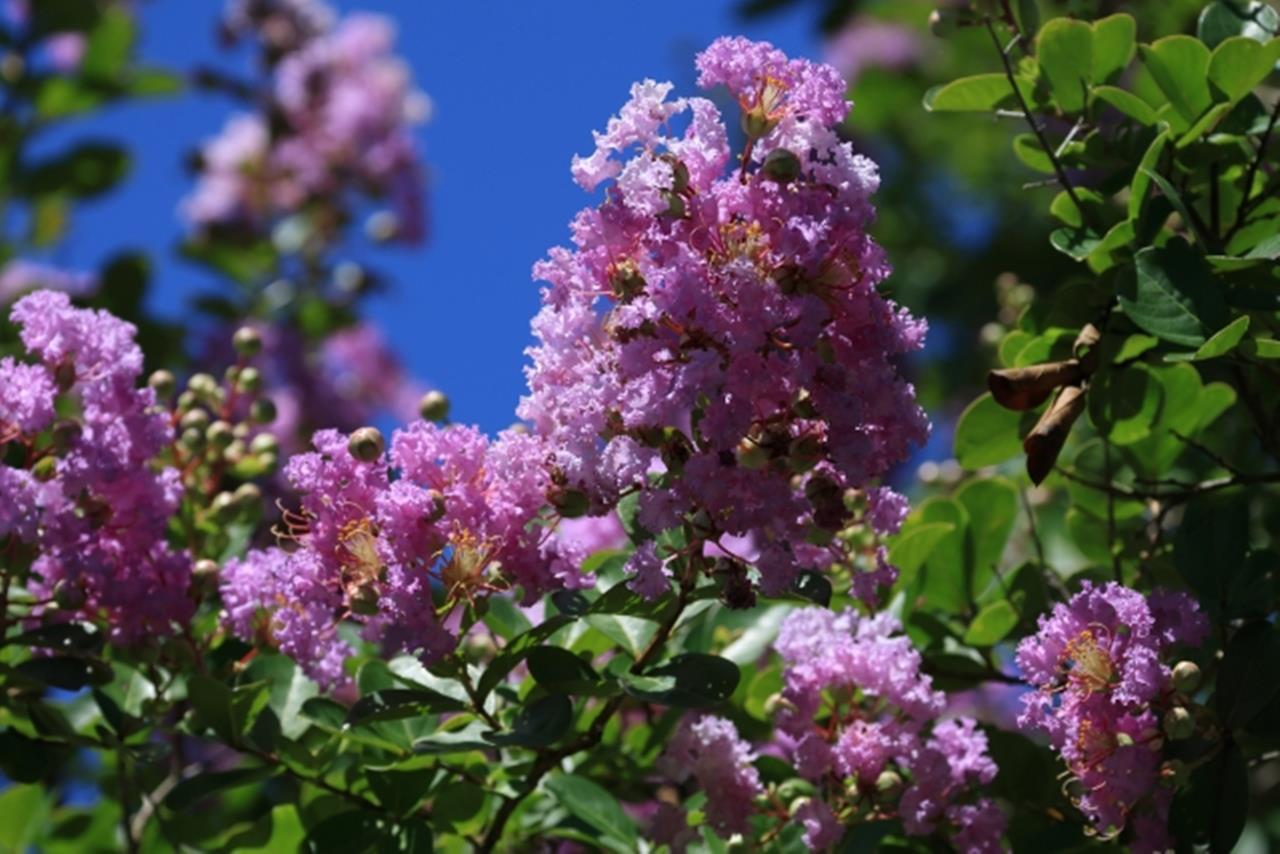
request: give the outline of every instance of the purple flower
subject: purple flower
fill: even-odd
[[[90,273],[64,271],[59,268],[15,258],[7,263],[0,272],[0,303],[8,303],[25,293],[39,289],[46,289],[62,291],[73,296],[87,296],[97,289],[98,282],[97,277]]]
[[[719,836],[748,832],[750,818],[754,811],[754,801],[764,790],[753,762],[755,756],[749,745],[742,740],[732,722],[716,716],[705,715],[695,718],[686,718],[670,741],[659,763],[660,770],[679,782],[692,775],[707,794],[707,820]]]

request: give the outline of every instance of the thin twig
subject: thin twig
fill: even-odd
[[[1259,148],[1246,173],[1244,184],[1245,195],[1239,207],[1236,219],[1225,237],[1229,240],[1243,225],[1254,203],[1252,198],[1253,183],[1265,157],[1273,131],[1280,119],[1280,99],[1277,99],[1269,118],[1267,126],[1261,138]],[[1261,194],[1256,198],[1260,200],[1266,198],[1266,194]]]

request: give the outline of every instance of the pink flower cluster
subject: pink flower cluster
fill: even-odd
[[[40,289],[58,290],[75,297],[87,296],[96,290],[99,283],[96,275],[86,272],[70,271],[45,264],[17,258],[9,261],[0,270],[0,304],[10,303],[23,294]]]
[[[176,510],[182,491],[176,470],[155,468],[152,461],[173,439],[168,415],[156,410],[153,390],[135,387],[143,365],[133,326],[104,312],[73,308],[66,293],[40,290],[19,300],[10,313],[27,351],[39,361],[33,365],[8,358],[0,360],[0,446],[15,465],[0,465],[0,542],[8,536],[37,550],[27,589],[39,600],[58,605],[49,617],[104,618],[112,639],[125,643],[168,633],[191,618],[195,602],[189,597],[190,559],[169,547],[165,539],[168,518]],[[56,419],[64,398],[74,417]]]
[[[1044,731],[1080,786],[1076,804],[1102,836],[1115,837],[1129,824],[1135,829],[1134,850],[1162,851],[1172,846],[1166,826],[1174,789],[1161,783],[1162,747],[1160,712],[1172,692],[1171,671],[1162,661],[1175,644],[1197,645],[1207,637],[1209,625],[1195,601],[1181,592],[1156,591],[1147,596],[1113,582],[1099,586],[1086,582],[1080,592],[1040,619],[1039,631],[1018,644],[1017,662],[1026,680],[1039,690],[1026,695],[1019,726]]]
[[[219,137],[209,141],[202,152],[200,181],[183,205],[187,218],[198,227],[246,227],[257,231],[282,216],[300,212],[315,204],[333,209],[341,218],[355,194],[385,201],[396,215],[395,239],[415,243],[425,235],[425,208],[422,192],[423,176],[410,129],[430,113],[427,97],[413,86],[408,67],[393,54],[395,31],[390,20],[370,14],[352,14],[331,28],[328,18],[308,3],[248,3],[232,8],[237,26],[261,28],[263,39],[273,45],[287,44],[289,49],[273,68],[271,95],[274,121],[259,113],[233,116]]]
[[[346,681],[342,667],[352,648],[338,633],[342,622],[359,622],[365,640],[378,643],[386,653],[411,652],[430,662],[453,650],[458,640],[446,623],[454,604],[492,592],[519,587],[528,602],[548,591],[581,585],[578,553],[537,524],[549,484],[542,460],[546,452],[540,440],[520,432],[503,432],[492,442],[472,427],[443,427],[419,421],[394,434],[389,453],[383,454],[377,438],[361,460],[360,431],[351,439],[332,429],[314,434],[315,451],[291,458],[285,476],[300,496],[300,509],[286,514],[280,533],[285,546],[253,552],[226,565],[220,582],[226,622],[242,638],[262,638],[277,645],[320,683],[333,687]]]
[[[706,816],[711,827],[722,837],[749,832],[748,820],[755,813],[754,801],[764,790],[753,762],[756,756],[747,743],[742,740],[732,722],[713,715],[702,715],[695,718],[685,718],[669,742],[658,764],[660,770],[679,783],[692,776],[707,795]]]
[[[970,852],[999,852],[1005,817],[991,800],[974,796],[995,778],[997,767],[987,754],[987,738],[971,718],[938,719],[945,706],[945,697],[921,671],[922,658],[894,618],[886,614],[866,618],[849,609],[841,614],[819,608],[802,608],[787,616],[774,646],[784,662],[784,703],[776,724],[791,749],[798,772],[827,792],[827,804],[811,806],[805,816],[806,840],[812,848],[823,848],[839,837],[835,814],[847,809],[850,815],[896,812],[909,835],[945,834],[958,849]]]
[[[869,198],[878,184],[876,167],[837,134],[848,109],[843,81],[833,68],[787,58],[769,45],[738,39],[718,39],[697,60],[702,87],[726,86],[741,104],[745,149],[734,156],[720,111],[706,98],[669,98],[673,85],[647,80],[632,87],[631,99],[596,138],[595,153],[573,161],[573,175],[589,191],[608,181],[603,204],[581,211],[572,224],[574,249],[556,248],[534,271],[546,283],[528,375],[530,391],[518,410],[555,447],[554,476],[600,512],[638,490],[640,524],[656,533],[692,519],[708,541],[746,536],[755,544],[760,585],[768,594],[783,591],[803,568],[822,568],[847,557],[836,533],[856,520],[845,499],[848,490],[868,490],[929,431],[925,417],[895,364],[898,356],[921,347],[926,326],[878,292],[890,269],[883,252],[866,233],[874,214]],[[899,498],[887,489],[869,492],[870,522],[893,531]]]
[[[35,52],[37,57],[43,56],[54,71],[65,74],[70,74],[79,70],[88,46],[88,41],[84,32],[67,31],[50,33],[39,43]],[[24,28],[31,19],[31,0],[5,0],[4,13],[9,23]]]

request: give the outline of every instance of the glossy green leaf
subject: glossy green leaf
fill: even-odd
[[[1016,135],[1012,143],[1013,150],[1018,159],[1030,168],[1044,174],[1053,174],[1055,170],[1049,154],[1045,152],[1035,135],[1030,133]]]
[[[1101,372],[1092,379],[1088,392],[1088,407],[1090,419],[1099,433],[1117,445],[1128,445],[1147,437],[1159,417],[1163,401],[1163,386],[1154,373],[1141,363]]]
[[[1151,45],[1140,45],[1139,50],[1143,63],[1172,106],[1179,120],[1172,125],[1176,133],[1184,133],[1212,104],[1208,81],[1209,49],[1200,41],[1190,36],[1172,35],[1158,40]]]
[[[633,820],[628,817],[615,797],[597,784],[584,777],[571,774],[558,773],[547,779],[546,787],[569,813],[602,834],[602,841],[609,843],[615,850],[630,851],[638,850],[638,830]]]
[[[1005,74],[989,73],[961,78],[933,88],[926,92],[923,101],[925,109],[934,112],[957,111],[991,111],[1001,106],[1014,103],[1014,92]],[[1031,99],[1031,86],[1024,81],[1016,78],[1025,98]]]
[[[85,53],[79,70],[83,77],[94,80],[113,81],[119,78],[127,66],[133,47],[136,23],[133,15],[126,9],[110,6],[102,11],[100,19],[88,38]]]
[[[1243,338],[1249,327],[1250,319],[1249,315],[1242,315],[1218,331],[1203,344],[1195,353],[1195,360],[1205,360],[1219,357],[1233,351]]]
[[[549,691],[562,693],[591,695],[615,693],[617,689],[601,677],[587,661],[567,650],[551,646],[540,646],[530,651],[527,660],[530,673],[538,683]]]
[[[903,580],[909,580],[922,567],[939,543],[957,527],[953,524],[946,522],[907,525],[892,541],[889,553],[889,563],[898,568]]]
[[[113,144],[101,142],[85,142],[30,168],[22,189],[30,195],[37,196],[59,193],[78,198],[87,198],[102,194],[116,185],[129,173],[131,161],[127,151]]]
[[[987,582],[996,575],[1018,511],[1018,490],[1003,477],[968,481],[956,494],[955,498],[967,511],[969,519],[965,537],[966,569],[970,576],[970,586],[974,596],[985,589]]]
[[[1091,91],[1091,95],[1094,99],[1103,101],[1127,116],[1144,125],[1153,125],[1157,120],[1157,114],[1145,101],[1125,90],[1117,87],[1104,85],[1094,87]]]
[[[489,735],[488,739],[495,744],[533,748],[548,747],[560,739],[573,725],[573,704],[569,697],[563,694],[549,694],[524,706],[516,716],[509,731]]]
[[[1019,614],[1008,601],[1000,600],[983,607],[972,621],[965,635],[965,643],[981,647],[994,645],[1004,639],[1019,622]]]
[[[1213,51],[1208,68],[1209,81],[1217,97],[1232,103],[1240,100],[1262,82],[1273,69],[1280,52],[1280,40],[1273,39],[1267,45],[1246,36],[1233,36],[1222,41]]]
[[[1057,104],[1067,113],[1079,113],[1085,106],[1094,58],[1094,34],[1088,23],[1067,18],[1055,18],[1044,25],[1037,37],[1037,57],[1041,71],[1047,79]],[[1115,58],[1111,58],[1101,63],[1106,64]]]
[[[1135,48],[1136,22],[1132,16],[1123,13],[1112,15],[1094,22],[1091,26],[1092,37],[1091,78],[1094,83],[1103,83],[1111,79],[1125,69],[1134,56]]]
[[[647,701],[683,708],[704,708],[718,705],[728,700],[734,693],[740,678],[738,666],[724,657],[702,653],[688,652],[677,655],[663,665],[649,669],[639,677],[629,676],[622,682],[628,694]]]
[[[1200,40],[1213,49],[1226,39],[1235,36],[1244,36],[1260,41],[1267,41],[1280,31],[1280,13],[1272,6],[1261,0],[1215,0],[1204,7],[1198,20],[1197,30]]]
[[[276,770],[268,766],[234,768],[233,770],[200,773],[179,782],[164,799],[164,806],[171,810],[178,812],[185,810],[206,798],[229,789],[262,782],[275,774]]]
[[[1182,241],[1174,240],[1162,247],[1147,247],[1136,255],[1136,274],[1123,280],[1118,290],[1119,303],[1129,318],[1143,330],[1173,343],[1197,348],[1226,323],[1228,314],[1225,302],[1202,256]]]
[[[971,470],[997,464],[1019,455],[1022,451],[1020,427],[1022,416],[999,405],[989,393],[985,393],[968,406],[959,417],[955,429],[954,452],[959,465]]]
[[[1130,187],[1130,196],[1128,202],[1128,218],[1134,221],[1141,216],[1153,175],[1170,138],[1170,132],[1166,130],[1156,136],[1146,150],[1135,172]]]

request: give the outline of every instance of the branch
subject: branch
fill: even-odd
[[[1259,195],[1256,199],[1252,197],[1253,183],[1265,157],[1273,131],[1280,119],[1280,98],[1273,107],[1267,126],[1261,138],[1259,148],[1247,171],[1244,183],[1245,196],[1240,205],[1234,223],[1225,238],[1230,238],[1243,226],[1248,214],[1254,205],[1267,197],[1265,193]]]

